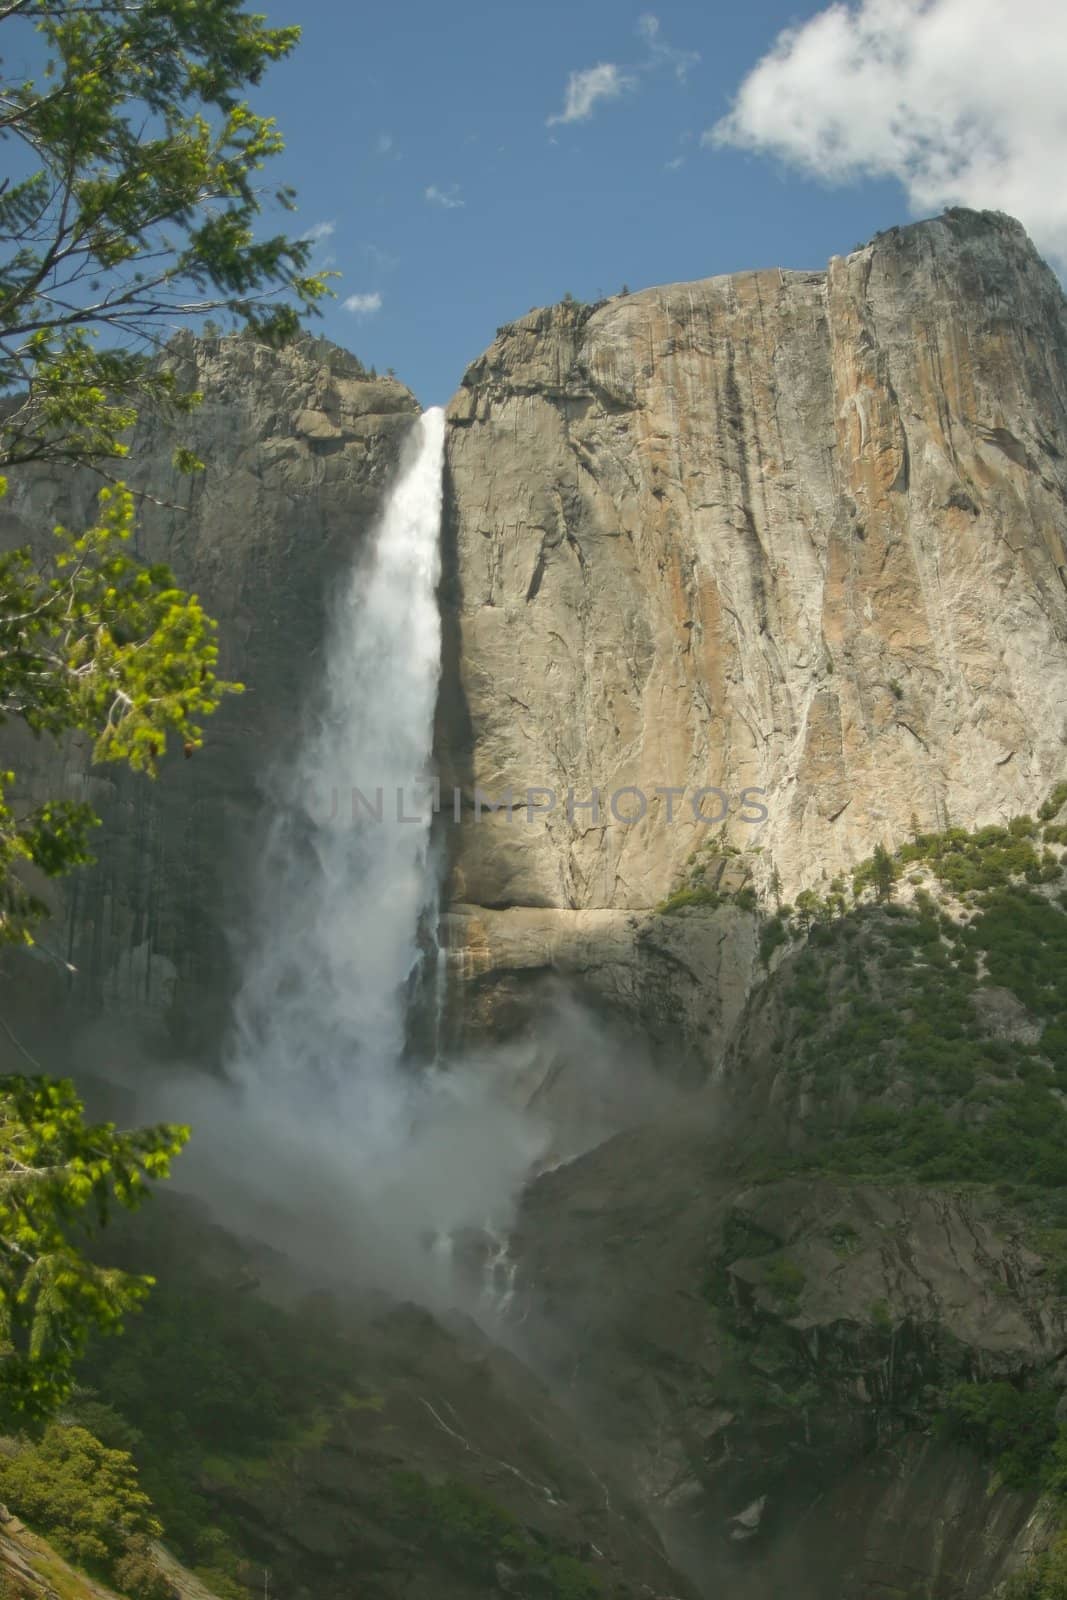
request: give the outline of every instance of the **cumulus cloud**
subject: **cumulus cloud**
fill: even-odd
[[[343,302],[343,309],[358,316],[374,315],[382,308],[383,298],[380,292],[371,292],[351,294]]]
[[[735,146],[775,156],[834,183],[866,176],[894,177],[904,186],[913,209],[922,213],[953,204],[1004,210],[1020,218],[1044,251],[1067,269],[1067,188],[1061,175],[1067,139],[1067,30],[1060,0],[860,0],[860,4],[834,4],[801,25],[785,30],[742,82],[730,113],[704,135],[704,143]]]
[[[465,203],[461,196],[458,184],[454,184],[445,189],[435,185],[430,185],[424,191],[424,197],[427,202],[445,209],[454,209],[463,207]]]
[[[567,84],[563,111],[547,118],[547,126],[587,120],[600,102],[617,98],[635,86],[635,79],[614,63],[602,63],[593,67],[570,73]]]

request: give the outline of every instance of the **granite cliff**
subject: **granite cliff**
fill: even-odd
[[[477,984],[480,1008],[504,1008],[530,975],[560,966],[634,1017],[679,1020],[689,1050],[708,1021],[728,1032],[750,979],[753,941],[724,919],[681,951],[655,908],[686,880],[692,856],[720,834],[746,857],[728,882],[789,900],[918,827],[990,822],[1033,809],[1061,768],[1067,723],[1067,452],[1067,322],[1062,291],[1017,224],[999,215],[959,212],[885,234],[821,272],[763,271],[653,289],[590,307],[562,304],[511,323],[467,373],[449,412],[451,582],[445,594],[452,649],[443,708],[445,772],[471,796],[551,788],[558,800],[551,814],[468,812],[453,849],[451,941],[458,971]],[[610,796],[632,786],[647,799],[647,812],[631,825],[612,814]],[[695,821],[693,795],[713,785],[704,812],[725,828]],[[767,819],[741,805],[746,790],[759,790]],[[619,815],[637,817],[640,799],[620,797]]]
[[[92,1018],[121,1019],[124,1034],[155,1052],[218,1056],[234,982],[235,954],[253,913],[249,898],[256,854],[269,823],[271,772],[293,758],[296,729],[319,662],[331,580],[349,567],[378,510],[417,402],[398,381],[370,377],[355,358],[324,341],[306,338],[278,353],[244,338],[197,338],[182,334],[167,355],[184,385],[205,397],[191,419],[143,416],[132,439],[128,482],[151,495],[141,503],[137,540],[144,559],[165,561],[219,623],[220,673],[245,685],[246,693],[228,699],[209,727],[206,746],[193,762],[171,756],[156,783],[132,778],[112,767],[91,767],[82,746],[51,747],[45,740],[10,752],[21,781],[32,795],[65,791],[90,800],[104,819],[94,844],[98,864],[50,893],[56,907],[32,972],[31,1016],[19,1007],[20,1028],[33,1031],[34,1016],[61,1007],[71,1028]],[[0,512],[0,537],[6,547],[39,538],[56,522],[84,526],[101,485],[98,477],[43,468],[16,473]],[[181,476],[171,463],[179,439],[210,464],[204,474]]]
[[[198,1517],[220,1525],[243,1594],[268,1562],[296,1592],[340,1592],[354,1569],[381,1593],[544,1596],[731,1594],[986,1600],[1056,1534],[1067,1352],[1067,549],[1067,307],[1057,282],[1010,218],[956,211],[879,237],[821,272],[761,271],[535,311],[500,331],[450,404],[445,492],[442,682],[437,716],[447,1036],[456,1051],[530,1040],[555,1015],[548,1051],[532,1047],[507,1092],[554,1120],[562,1160],[527,1183],[511,1242],[455,1241],[483,1331],[384,1303],[303,1306],[286,1327],[248,1290],[288,1271],[179,1210],[147,1257],[174,1256],[172,1294],[93,1379],[142,1436],[195,1552]],[[173,424],[147,418],[133,442],[133,481],[171,504],[146,503],[140,537],[219,618],[224,671],[248,687],[219,713],[195,762],[169,761],[156,785],[88,768],[84,751],[12,750],[28,791],[89,794],[104,816],[96,866],[70,881],[36,960],[22,957],[4,1015],[49,1063],[63,1062],[94,1018],[132,1054],[215,1064],[221,1054],[272,787],[316,684],[331,577],[352,562],[386,492],[417,402],[321,340],[273,353],[245,340],[181,339],[170,353],[206,400],[182,438],[210,463],[202,481],[172,476]],[[215,1385],[234,1369],[278,1426],[234,1450],[204,1395],[204,1438],[173,1433],[202,1361]],[[1,530],[9,543],[85,513],[96,483],[31,471],[13,483]],[[642,1102],[630,1128],[587,1148],[588,1056],[604,1078],[633,1064],[671,1091]],[[316,1349],[297,1357],[307,1314],[315,1317]],[[187,1323],[202,1303],[219,1338]]]

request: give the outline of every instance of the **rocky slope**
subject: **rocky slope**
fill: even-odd
[[[28,1528],[5,1507],[0,1506],[0,1589],[7,1600],[116,1600],[116,1592],[72,1565],[45,1539]],[[157,1545],[153,1554],[172,1591],[172,1600],[220,1600],[217,1596],[161,1546]]]
[[[451,580],[445,591],[450,647],[440,741],[447,774],[470,797],[551,788],[558,800],[550,815],[472,814],[453,841],[454,970],[508,997],[550,961],[638,1020],[660,1012],[681,1019],[691,1048],[701,1021],[727,1030],[751,977],[748,950],[723,928],[681,962],[650,913],[677,885],[690,857],[712,831],[693,820],[693,795],[714,785],[704,805],[735,847],[760,850],[753,882],[791,897],[918,825],[995,821],[1033,806],[1059,771],[1067,728],[1067,451],[1067,319],[1062,291],[1017,224],[1001,215],[961,212],[887,233],[822,272],[756,272],[649,290],[590,307],[563,304],[511,323],[467,373],[449,412]],[[610,796],[632,786],[647,798],[647,812],[630,826],[611,813]],[[741,805],[746,789],[761,789],[766,821]],[[601,815],[566,804],[585,802],[599,789]],[[616,805],[625,818],[642,810],[633,794]]]
[[[755,1599],[787,1591],[803,1600],[865,1600],[896,1593],[981,1600],[1047,1542],[1057,1520],[1034,1487],[1007,1488],[973,1449],[933,1427],[949,1385],[976,1376],[986,1382],[1047,1369],[1064,1351],[1065,1308],[1048,1287],[1042,1263],[986,1200],[969,1195],[798,1178],[756,1185],[724,1174],[723,1147],[712,1139],[662,1130],[612,1145],[540,1182],[529,1198],[517,1244],[533,1342],[557,1354],[554,1376],[625,1461],[674,1553],[708,1593],[725,1592]]]
[[[782,944],[762,943],[772,971],[757,985],[722,1072],[673,1119],[623,1136],[539,1179],[526,1194],[516,1239],[515,1337],[616,1445],[677,1554],[705,1584],[759,1597],[787,1588],[804,1600],[913,1594],[981,1600],[1047,1542],[1064,1515],[1058,1470],[1067,1370],[1067,1209],[1067,896],[1063,888],[1067,805],[1058,820],[925,838],[905,847],[884,901],[826,902]],[[682,908],[677,921],[691,927],[699,914]]]
[[[603,1450],[551,1396],[546,1386],[463,1315],[438,1319],[424,1309],[301,1274],[300,1265],[213,1226],[198,1208],[168,1196],[154,1216],[139,1217],[108,1250],[130,1269],[167,1264],[159,1290],[124,1339],[98,1346],[86,1380],[136,1432],[135,1454],[171,1539],[199,1576],[232,1600],[260,1591],[267,1569],[271,1591],[307,1600],[363,1594],[381,1600],[479,1600],[508,1594],[516,1600],[691,1600],[695,1592],[669,1563],[658,1537]]]

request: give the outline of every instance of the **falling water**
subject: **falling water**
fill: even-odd
[[[431,852],[430,762],[441,649],[438,597],[444,413],[433,409],[414,426],[380,522],[338,597],[326,645],[321,693],[304,731],[293,768],[278,779],[274,820],[259,874],[262,897],[255,943],[247,952],[226,1083],[204,1083],[192,1156],[183,1166],[226,1218],[331,1271],[431,1298],[453,1293],[452,1240],[488,1215],[506,1221],[521,1182],[545,1144],[541,1126],[498,1090],[507,1072],[441,1058],[419,1071],[405,1056],[409,1000],[418,987],[442,1008],[447,956],[435,938],[439,888]],[[427,1050],[441,1052],[440,1017]]]
[[[503,1319],[510,1314],[516,1293],[518,1264],[511,1254],[509,1234],[500,1232],[495,1226],[492,1219],[488,1219],[484,1228],[485,1250],[482,1278],[481,1304],[492,1317]]]
[[[321,1090],[359,1084],[358,1142],[379,1151],[395,1139],[404,1107],[396,1076],[405,1033],[405,987],[418,959],[417,931],[435,892],[428,866],[430,811],[426,792],[442,639],[437,601],[444,415],[437,408],[421,416],[407,442],[395,485],[370,542],[369,562],[358,564],[339,598],[327,644],[321,704],[302,741],[273,832],[265,871],[278,922],[265,930],[247,972],[239,1007],[237,1074],[261,1089],[286,1081]]]

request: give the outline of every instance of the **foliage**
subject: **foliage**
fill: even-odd
[[[91,735],[95,756],[153,774],[172,736],[192,755],[226,685],[216,678],[213,625],[163,566],[144,567],[129,554],[134,500],[110,470],[128,454],[127,435],[144,403],[182,414],[198,403],[155,352],[176,321],[218,310],[266,341],[286,338],[328,290],[309,269],[311,242],[256,231],[266,197],[258,175],[283,146],[273,120],[253,112],[243,95],[295,46],[299,29],[273,28],[232,0],[5,0],[0,5],[0,135],[16,147],[13,175],[0,184],[0,390],[8,397],[0,415],[0,474],[48,461],[85,465],[109,480],[91,528],[63,529],[0,557],[0,721],[18,720],[35,736]],[[41,1415],[68,1393],[71,1368],[91,1329],[115,1328],[147,1284],[88,1264],[73,1231],[90,1213],[102,1222],[109,1196],[131,1204],[183,1143],[183,1130],[159,1129],[128,1135],[86,1126],[69,1084],[9,1080],[0,1088],[0,1406]],[[88,806],[51,800],[21,815],[12,797],[15,775],[0,773],[0,943],[28,942],[45,905],[33,883],[89,861],[88,836],[96,820]],[[26,60],[40,63],[33,81],[3,68]],[[202,465],[179,447],[174,466],[188,472]],[[273,201],[291,210],[292,192],[276,187]]]
[[[169,1250],[168,1280],[156,1290],[122,1339],[93,1345],[81,1367],[85,1388],[69,1409],[110,1445],[128,1445],[172,1546],[216,1594],[239,1600],[243,1528],[232,1516],[231,1485],[254,1482],[265,1495],[287,1480],[302,1452],[320,1447],[328,1431],[327,1419],[382,1408],[380,1393],[352,1393],[367,1356],[323,1295],[293,1306],[275,1305],[251,1291],[239,1260],[227,1254],[204,1264],[212,1234],[185,1216],[177,1229],[169,1200],[140,1215],[128,1239],[117,1241],[127,1266]],[[547,1600],[592,1600],[598,1589],[573,1585],[595,1581],[585,1564],[531,1536],[502,1508],[474,1488],[450,1480],[432,1483],[417,1473],[391,1473],[392,1461],[382,1458],[380,1475],[372,1470],[363,1482],[376,1522],[443,1565],[465,1573],[500,1559],[530,1577]]]
[[[940,1424],[942,1433],[966,1441],[994,1462],[1000,1479],[1009,1487],[1019,1489],[1042,1485],[1060,1435],[1055,1419],[1057,1392],[1044,1384],[1023,1388],[1003,1380],[996,1381],[958,1384],[949,1391]]]
[[[416,1471],[395,1472],[391,1480],[391,1518],[411,1535],[429,1543],[461,1569],[477,1574],[491,1575],[497,1559],[523,1559],[527,1542],[520,1525],[505,1511],[466,1485],[451,1479],[435,1484]]]
[[[186,1130],[161,1127],[120,1134],[111,1124],[89,1125],[83,1119],[83,1108],[70,1082],[8,1078],[0,1095],[0,1422],[48,1415],[72,1389],[74,1368],[92,1330],[115,1331],[126,1311],[140,1303],[152,1280],[97,1266],[86,1255],[76,1234],[105,1222],[112,1204],[135,1208],[145,1195],[148,1181],[166,1175],[170,1160],[183,1144]]]
[[[242,93],[259,84],[268,65],[292,52],[300,30],[268,27],[237,0],[131,0],[8,0],[0,9],[5,63],[41,57],[37,78],[0,77],[0,132],[19,145],[24,174],[5,185],[0,203],[0,387],[27,392],[0,425],[0,468],[43,458],[97,461],[126,454],[120,436],[132,421],[139,398],[175,399],[174,378],[148,361],[151,349],[178,318],[224,311],[272,340],[294,332],[299,312],[313,311],[326,286],[309,271],[310,242],[255,233],[265,197],[257,176],[283,145],[273,120],[253,112]],[[292,191],[276,187],[273,200],[291,210]]]
[[[1049,795],[1039,808],[1038,815],[1039,820],[1046,822],[1052,821],[1067,803],[1067,779],[1056,784]]]
[[[138,1232],[150,1225],[147,1242],[134,1254],[133,1263],[170,1251],[168,1279],[156,1289],[122,1339],[92,1346],[79,1370],[85,1390],[72,1404],[74,1415],[110,1444],[129,1448],[174,1545],[196,1569],[226,1567],[229,1549],[212,1506],[199,1488],[209,1461],[216,1479],[248,1477],[271,1452],[310,1437],[322,1410],[340,1411],[351,1388],[354,1360],[350,1346],[334,1329],[324,1307],[286,1309],[234,1288],[207,1273],[187,1273],[163,1238],[167,1219],[162,1208],[138,1219]],[[306,1336],[310,1321],[317,1331],[313,1341]],[[107,1407],[93,1396],[107,1396]]]
[[[833,895],[798,897],[797,917],[810,925],[806,944],[782,970],[785,987],[778,1042],[786,1083],[805,1098],[802,1147],[788,1164],[879,1179],[911,1177],[927,1181],[1007,1182],[1034,1193],[1067,1186],[1067,1115],[1061,1095],[1067,1084],[1067,903],[1041,891],[1062,869],[1049,850],[1041,858],[1033,845],[1039,825],[1024,815],[1006,826],[928,835],[919,832],[893,856],[875,857],[857,871],[858,890],[890,888],[887,860],[895,875],[906,861],[922,862],[937,884],[967,896],[967,915],[948,914],[920,884],[909,903],[859,903],[843,916]],[[1013,1024],[1001,1030],[980,1002],[983,989],[1007,990],[1039,1034],[1036,1045]]]
[[[57,528],[54,552],[43,562],[25,548],[0,556],[0,720],[19,719],[34,733],[57,737],[78,729],[93,733],[95,759],[122,761],[136,770],[154,771],[170,734],[191,750],[201,743],[200,719],[214,710],[222,693],[238,687],[215,678],[214,627],[196,600],[177,589],[166,566],[145,567],[127,552],[133,524],[133,498],[125,491],[102,490],[98,523],[80,535]],[[22,879],[19,869],[28,863],[51,878],[89,860],[88,833],[97,820],[88,805],[51,801],[19,817],[3,796],[15,780],[11,772],[0,774],[0,942],[32,942],[32,925],[45,911],[44,903]]]
[[[660,914],[672,914],[678,911],[692,907],[704,907],[715,909],[725,903],[726,897],[716,890],[705,885],[700,885],[693,887],[685,887],[675,891],[657,908]]]
[[[891,1179],[909,1176],[925,1182],[965,1181],[991,1183],[1009,1180],[1024,1186],[1061,1186],[1067,1183],[1067,1119],[1045,1093],[1023,1086],[1010,1086],[984,1118],[968,1128],[939,1109],[921,1105],[906,1110],[887,1105],[865,1105],[841,1130],[830,1133],[802,1163],[823,1171],[835,1171],[868,1178]]]
[[[866,887],[873,886],[880,901],[886,901],[891,897],[895,881],[898,875],[898,866],[883,844],[877,844],[870,860],[862,864],[857,868],[853,878],[853,891],[857,899]]]
[[[537,1576],[538,1590],[551,1600],[600,1600],[604,1590],[595,1571],[565,1552],[548,1550],[530,1536],[517,1520],[476,1489],[453,1479],[433,1482],[417,1471],[394,1472],[384,1516],[392,1526],[466,1575],[493,1579],[497,1563],[505,1563],[526,1577]]]
[[[178,1600],[178,1592],[154,1559],[150,1543],[145,1536],[134,1536],[127,1540],[124,1552],[114,1563],[110,1576],[116,1588],[132,1600]]]
[[[144,1558],[143,1545],[131,1549],[131,1541],[138,1536],[157,1536],[163,1531],[153,1512],[149,1498],[140,1487],[135,1466],[127,1454],[107,1448],[83,1428],[50,1424],[39,1443],[25,1445],[13,1458],[0,1457],[0,1496],[35,1530],[48,1535],[62,1555],[105,1576],[117,1575],[116,1566],[128,1556]]]
[[[1004,1591],[1004,1600],[1067,1600],[1067,1532],[1057,1538],[1049,1549],[1030,1561],[1024,1570],[1011,1578]]]
[[[178,392],[172,372],[151,358],[160,333],[178,318],[224,309],[266,338],[283,338],[326,291],[322,280],[308,275],[309,242],[254,235],[262,198],[254,176],[282,146],[272,121],[252,113],[240,93],[294,47],[299,30],[268,28],[235,0],[141,0],[121,7],[110,0],[14,0],[0,9],[14,57],[36,28],[43,69],[37,81],[0,80],[0,133],[20,144],[28,173],[0,193],[0,388],[23,391],[0,420],[0,471],[48,458],[101,466],[128,454],[124,437],[144,400],[187,410],[199,397]],[[0,719],[19,718],[36,734],[92,733],[95,756],[153,772],[171,734],[191,753],[201,741],[200,721],[232,686],[216,681],[213,626],[163,567],[144,568],[126,552],[134,516],[131,496],[120,486],[102,493],[97,524],[80,534],[61,529],[48,553],[22,548],[0,558]],[[0,779],[0,940],[25,939],[45,907],[18,871],[27,862],[49,877],[86,862],[92,814],[86,806],[51,802],[20,818],[5,797],[15,779]],[[201,465],[180,449],[175,464],[185,471]],[[291,207],[289,190],[275,196]]]
[[[0,419],[0,472],[48,459],[84,464],[102,472],[129,452],[125,436],[144,401],[187,411],[200,397],[179,392],[173,372],[153,353],[177,319],[223,310],[267,340],[284,338],[327,290],[308,270],[310,242],[255,233],[264,198],[256,176],[282,145],[272,120],[252,112],[242,93],[294,47],[300,30],[268,27],[237,0],[129,0],[10,0],[0,7],[6,61],[40,58],[41,70],[33,81],[0,76],[0,134],[18,145],[24,175],[0,187],[0,389],[15,396]],[[230,686],[215,680],[213,626],[162,566],[144,568],[128,554],[134,503],[122,484],[101,494],[98,521],[83,533],[57,529],[57,542],[0,557],[0,719],[18,718],[35,734],[91,733],[95,757],[153,772],[171,734],[191,753],[201,741],[200,723]],[[5,797],[15,779],[0,779],[0,940],[26,940],[44,905],[21,878],[26,863],[50,877],[87,861],[92,813],[84,806],[51,802],[20,818]],[[180,448],[174,463],[182,471],[202,465]],[[291,209],[292,192],[279,188],[273,198]]]
[[[770,960],[775,950],[788,941],[789,937],[784,920],[780,914],[768,919],[761,932],[759,951],[761,962],[765,967],[769,966]]]
[[[764,1282],[786,1310],[790,1311],[794,1309],[806,1281],[805,1275],[801,1269],[787,1257],[779,1256],[767,1264],[764,1273]]]

